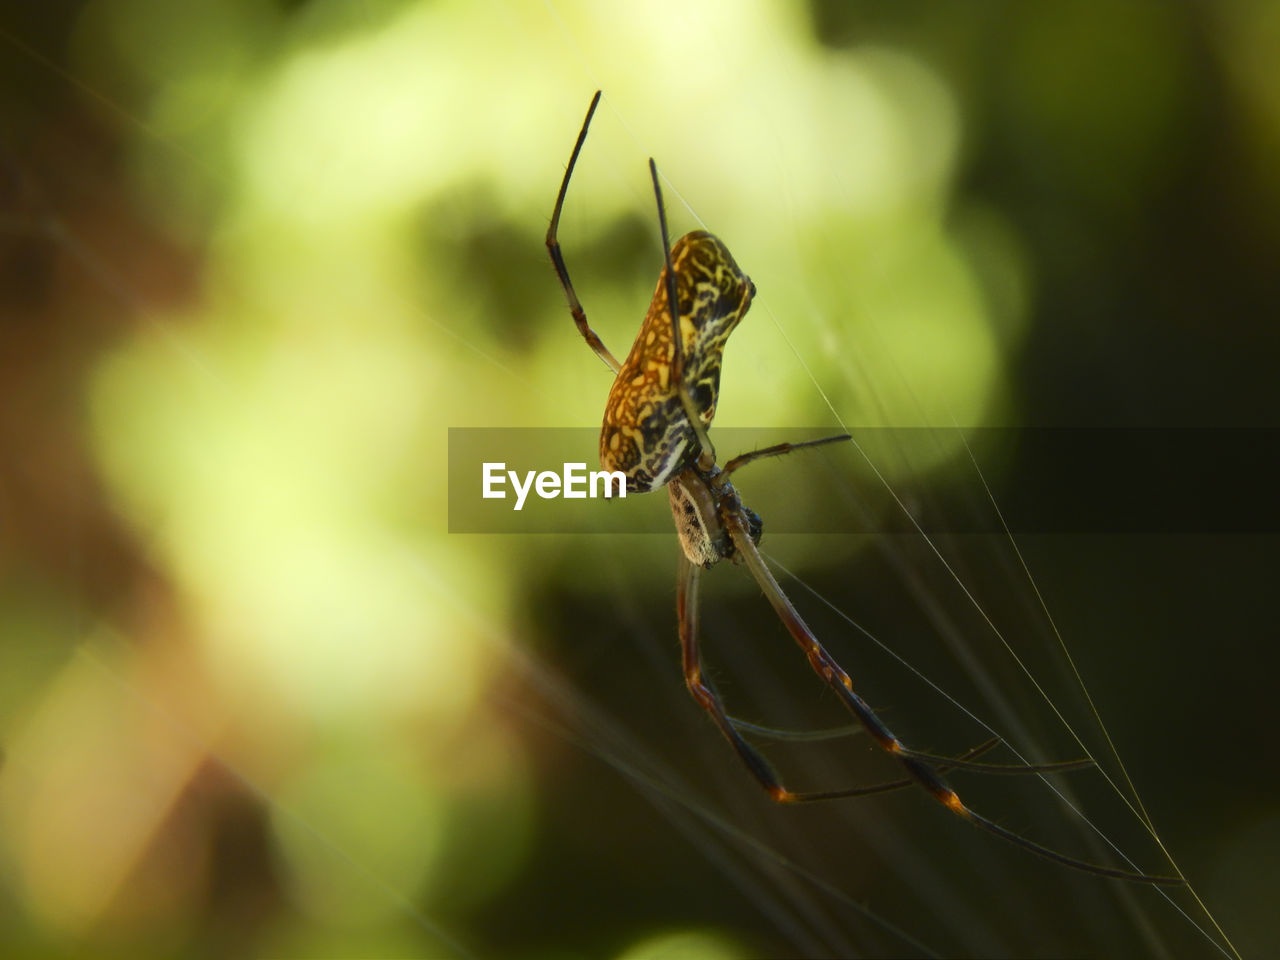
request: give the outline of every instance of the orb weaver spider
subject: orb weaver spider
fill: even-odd
[[[626,474],[628,492],[643,493],[666,485],[682,549],[678,561],[677,615],[685,685],[772,800],[784,804],[865,796],[918,785],[953,815],[1042,858],[1091,874],[1147,884],[1182,885],[1180,877],[1147,874],[1083,861],[1024,837],[969,809],[942,776],[954,769],[1003,774],[1061,772],[1094,765],[1092,759],[1040,765],[987,763],[976,759],[1000,743],[996,737],[955,758],[910,749],[891,732],[856,691],[851,678],[819,642],[773,576],[757,548],[764,528],[759,516],[745,507],[730,479],[734,472],[754,460],[852,438],[847,434],[798,443],[782,443],[737,456],[720,468],[708,432],[715,414],[723,346],[750,306],[756,288],[718,237],[699,229],[670,244],[656,162],[649,160],[665,262],[643,324],[625,361],[620,364],[590,325],[573,286],[558,239],[559,222],[569,183],[602,92],[593,96],[560,185],[545,241],[579,334],[616,376],[606,406],[600,441],[601,466]],[[699,573],[725,559],[745,565],[816,672],[881,749],[902,764],[907,777],[892,782],[840,790],[797,793],[784,785],[761,752],[741,735],[739,722],[728,716],[718,694],[703,676],[697,633]]]

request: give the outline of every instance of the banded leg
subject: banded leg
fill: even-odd
[[[915,783],[915,779],[902,779],[865,786],[829,791],[795,792],[785,787],[762,754],[739,734],[736,722],[728,716],[716,691],[703,680],[698,635],[698,587],[701,568],[689,562],[683,551],[679,555],[677,602],[683,669],[687,687],[695,700],[710,716],[725,738],[729,741],[748,770],[775,801],[782,803],[796,803],[864,797],[910,787]],[[999,744],[999,739],[991,739],[956,758],[939,758],[940,769],[949,769],[972,762]],[[1041,772],[1039,767],[1021,767],[1018,772]],[[1015,768],[1001,768],[1011,773]],[[1051,765],[1055,770],[1063,765]]]
[[[953,814],[994,835],[1045,859],[1085,872],[1126,881],[1173,886],[1186,884],[1182,878],[1108,867],[1075,858],[1035,842],[1003,827],[968,808],[941,776],[940,767],[945,763],[954,768],[1012,772],[1017,769],[1004,765],[987,765],[957,758],[951,761],[909,749],[896,737],[854,690],[851,678],[828,653],[809,629],[769,570],[751,537],[736,493],[730,492],[723,522],[740,556],[744,558],[753,576],[784,624],[805,653],[813,669],[840,697],[848,709],[884,751],[900,761],[910,778]],[[769,791],[780,802],[794,802],[794,797],[782,789]]]

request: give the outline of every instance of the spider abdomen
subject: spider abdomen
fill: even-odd
[[[620,471],[628,477],[628,492],[645,492],[662,485],[697,461],[700,451],[672,377],[673,350],[671,314],[668,305],[667,271],[664,267],[641,328],[608,396],[600,440],[600,456],[603,469]],[[709,427],[715,414],[724,344],[749,307],[756,289],[721,241],[706,231],[693,231],[676,242],[670,253],[676,280],[684,368],[683,377],[703,426]]]

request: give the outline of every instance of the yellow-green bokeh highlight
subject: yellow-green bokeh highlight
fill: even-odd
[[[668,930],[653,934],[631,945],[617,955],[616,960],[740,960],[751,955],[730,937],[720,932],[707,929]]]

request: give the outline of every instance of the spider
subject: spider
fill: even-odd
[[[685,683],[694,700],[705,710],[752,775],[774,801],[785,804],[863,796],[918,785],[952,814],[1035,855],[1090,874],[1148,884],[1181,885],[1182,878],[1141,873],[1077,859],[1017,834],[969,808],[943,776],[954,769],[1011,774],[1062,772],[1092,765],[1092,759],[1044,765],[1011,765],[976,760],[1000,742],[994,738],[957,757],[946,757],[913,750],[898,739],[855,690],[851,678],[819,642],[773,576],[757,548],[764,528],[760,516],[744,506],[730,476],[751,461],[852,438],[847,434],[798,443],[782,443],[737,456],[720,467],[708,432],[715,414],[724,344],[749,308],[756,289],[721,240],[703,229],[688,233],[671,246],[656,163],[649,159],[665,262],[643,324],[625,361],[620,364],[590,325],[570,279],[558,238],[558,225],[569,183],[602,93],[594,93],[560,186],[545,240],[579,334],[616,376],[606,406],[600,440],[601,466],[626,474],[628,492],[643,493],[666,485],[682,549],[678,561],[677,613]],[[703,677],[697,634],[699,573],[724,559],[744,563],[819,677],[828,685],[875,743],[904,767],[906,778],[870,786],[819,792],[795,792],[783,784],[761,752],[742,736],[739,727],[767,732],[730,718],[714,688]]]

